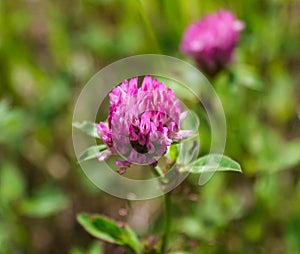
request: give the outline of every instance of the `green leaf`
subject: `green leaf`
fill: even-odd
[[[90,147],[83,152],[80,156],[79,158],[79,162],[80,162],[92,159],[97,158],[98,154],[103,151],[107,149],[107,146],[103,144],[101,145],[99,145]]]
[[[70,254],[102,254],[104,253],[104,249],[101,243],[97,241],[93,241],[95,242],[92,242],[90,246],[89,246],[87,250],[83,250],[77,247],[73,247],[70,252]]]
[[[242,172],[240,165],[235,161],[228,157],[220,154],[210,154],[199,158],[195,161],[185,167],[185,169],[189,170],[191,173],[195,173],[197,174],[206,172],[223,171],[233,171]]]
[[[126,246],[130,248],[139,254],[142,253],[143,248],[136,235],[127,225],[123,228],[119,227],[115,222],[107,218],[98,215],[92,216],[85,214],[79,214],[77,217],[77,221],[81,224],[88,233],[97,238],[110,243],[120,245]]]
[[[30,217],[39,217],[41,218],[50,216],[55,214],[66,208],[67,204],[69,203],[67,198],[60,190],[49,187],[47,187],[39,190],[31,197],[21,203],[20,207],[21,213]]]
[[[95,126],[95,123],[86,121],[85,121],[81,123],[77,122],[75,122],[73,123],[73,127],[74,127],[80,130],[93,137],[99,138],[99,136],[97,132],[97,130]]]
[[[178,148],[176,144],[174,144],[170,146],[169,151],[169,155],[172,161],[172,162],[176,162],[177,161],[178,153]]]
[[[103,246],[98,242],[93,242],[89,248],[87,252],[87,254],[100,254],[104,253]]]
[[[134,249],[136,253],[141,254],[139,253],[143,253],[143,246],[140,241],[138,237],[134,231],[128,226],[126,224],[125,229],[125,230],[127,237],[128,244]]]
[[[78,222],[83,226],[88,233],[97,238],[105,241],[111,243],[115,244],[124,245],[123,239],[124,237],[124,232],[116,223],[111,220],[110,219],[99,216],[92,216],[92,217],[87,214],[81,214],[77,216],[77,218]]]
[[[19,170],[13,165],[8,163],[2,166],[0,172],[0,197],[9,202],[12,201],[16,200],[22,197],[24,193],[25,187],[25,182],[23,177]]]

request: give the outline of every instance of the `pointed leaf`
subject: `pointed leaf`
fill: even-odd
[[[86,121],[85,121],[81,123],[77,122],[75,122],[71,125],[74,125],[72,126],[80,130],[93,137],[99,138],[99,136],[97,132],[97,130],[95,126],[95,123]]]
[[[139,254],[143,253],[143,246],[140,241],[138,237],[134,231],[128,226],[125,226],[125,230],[128,238],[128,245],[130,245],[132,249],[134,249],[137,254]]]
[[[192,173],[200,173],[218,171],[233,171],[242,172],[240,165],[235,161],[228,157],[220,154],[210,154],[199,158],[184,168],[188,170]]]
[[[98,216],[91,216],[87,214],[81,214],[77,216],[77,221],[81,224],[88,233],[97,238],[107,242],[120,245],[124,245],[125,243],[123,241],[124,236],[124,232],[116,223],[109,219],[104,217]]]
[[[85,230],[93,236],[104,241],[115,244],[126,246],[132,249],[138,254],[143,253],[143,248],[137,236],[131,228],[127,226],[124,228],[119,227],[114,221],[104,217],[96,215],[95,216],[91,216],[87,214],[79,214],[77,217],[78,222],[85,228]]]
[[[107,149],[107,146],[103,144],[101,145],[99,145],[90,147],[83,152],[80,156],[79,158],[79,162],[80,162],[96,158],[99,154],[101,152]]]

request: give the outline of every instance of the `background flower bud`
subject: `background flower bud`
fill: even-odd
[[[213,13],[207,15],[200,20],[189,25],[184,33],[180,47],[182,52],[191,57],[195,60],[199,68],[208,74],[213,75],[222,70],[225,66],[231,62],[236,45],[239,39],[240,32],[244,27],[244,23],[236,19],[235,15],[231,12],[227,10],[220,10],[220,11]]]

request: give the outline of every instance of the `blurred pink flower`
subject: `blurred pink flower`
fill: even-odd
[[[186,30],[183,36],[181,44],[181,51],[186,54],[194,58],[199,68],[210,75],[214,75],[228,64],[232,60],[234,49],[239,39],[240,32],[244,27],[244,23],[241,21],[236,19],[235,15],[229,11],[225,10],[221,10],[217,12],[207,15],[202,19],[190,25]]]
[[[126,80],[119,86],[113,89],[109,95],[110,101],[110,112],[108,118],[108,125],[102,122],[96,125],[98,134],[109,149],[99,154],[98,159],[102,161],[112,154],[119,154],[125,160],[115,162],[120,167],[119,172],[123,174],[132,163],[150,165],[154,167],[157,165],[157,159],[165,154],[168,147],[172,144],[174,140],[179,140],[192,134],[191,131],[179,131],[180,121],[186,116],[186,112],[181,113],[180,103],[175,97],[174,92],[163,83],[149,76],[145,76],[140,88],[138,88],[138,78]]]

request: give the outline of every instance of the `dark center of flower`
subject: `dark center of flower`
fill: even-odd
[[[142,154],[148,153],[147,145],[148,139],[148,134],[144,134],[141,132],[140,131],[138,127],[131,125],[130,132],[129,134],[131,146],[139,153]]]

